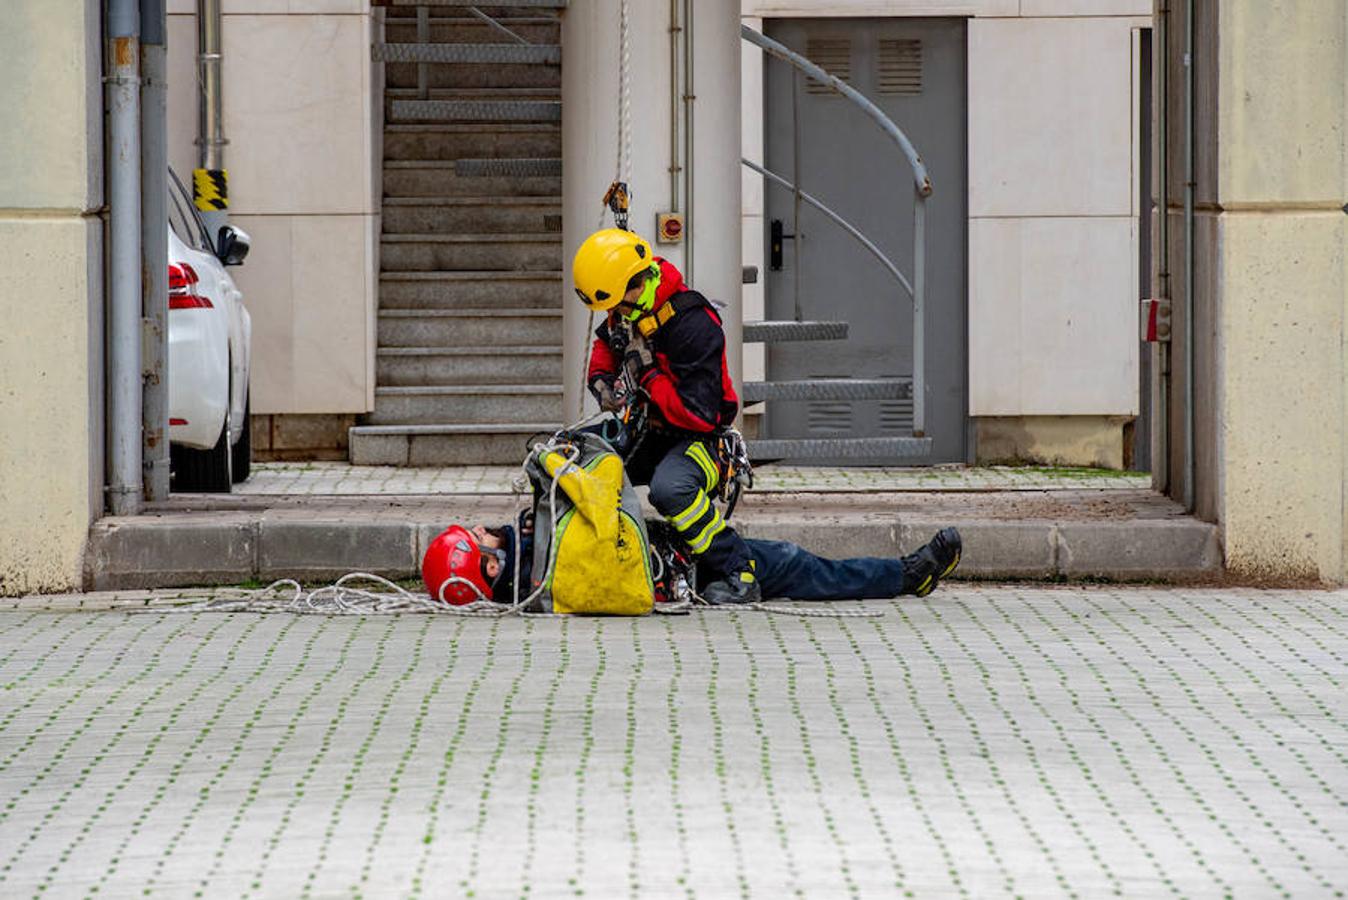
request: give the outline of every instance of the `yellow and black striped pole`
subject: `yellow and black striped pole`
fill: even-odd
[[[203,212],[224,211],[228,210],[228,170],[203,169],[199,168],[194,170],[194,202],[197,209]]]

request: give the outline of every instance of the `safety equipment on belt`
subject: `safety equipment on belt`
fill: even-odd
[[[691,309],[695,309],[710,304],[715,308],[715,304],[695,292],[687,291],[675,296],[648,315],[644,315],[635,320],[634,324],[638,333],[644,338],[651,339],[656,332],[676,316]],[[658,288],[659,279],[654,280]]]
[[[743,490],[753,488],[753,471],[745,440],[739,430],[730,425],[718,429],[714,446],[716,462],[720,479],[717,488],[719,498],[728,504],[723,518],[728,519],[732,516]]]
[[[633,333],[627,342],[623,357],[624,370],[632,385],[639,387],[643,385],[646,379],[656,371],[656,360],[646,340],[638,333]]]
[[[454,525],[445,530],[430,543],[423,558],[422,565],[423,581],[430,596],[455,605],[464,605],[481,600],[491,600],[494,579],[487,576],[486,567],[487,560],[494,556],[503,567],[505,563],[499,551],[486,550],[480,547],[472,533],[460,526]]]
[[[615,383],[613,379],[600,376],[593,379],[590,384],[590,390],[602,411],[615,413],[620,412],[624,409],[626,402],[624,398],[620,398],[615,391]]]
[[[559,432],[548,445],[536,448],[525,462],[525,471],[534,488],[535,504],[531,608],[537,611],[565,614],[643,615],[652,612],[654,592],[649,541],[638,498],[613,447],[597,435],[581,432]]]
[[[573,279],[576,292],[583,304],[592,311],[607,311],[621,302],[633,277],[651,268],[655,256],[649,243],[634,233],[619,228],[597,230],[583,242],[573,258]]]

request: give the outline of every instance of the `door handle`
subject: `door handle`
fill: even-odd
[[[770,257],[769,268],[773,271],[781,271],[783,263],[783,241],[788,240],[794,240],[796,236],[785,234],[782,219],[772,219],[770,226]]]

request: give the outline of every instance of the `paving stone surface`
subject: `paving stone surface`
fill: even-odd
[[[1348,886],[1348,593],[953,586],[922,601],[866,603],[882,618],[809,618],[748,612],[637,619],[466,618],[444,615],[347,617],[125,612],[167,592],[49,598],[56,608],[0,611],[0,895],[333,896],[896,896],[1328,896]]]
[[[1079,490],[1099,489],[1150,490],[1150,474],[1101,470],[1028,467],[854,467],[842,468],[766,465],[755,469],[755,493],[828,492]],[[383,466],[354,466],[344,462],[254,463],[250,479],[234,488],[236,495],[383,495],[490,494],[508,493],[520,472],[519,467],[477,466],[410,468]]]

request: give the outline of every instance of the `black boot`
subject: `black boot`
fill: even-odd
[[[920,598],[928,596],[937,586],[941,578],[948,576],[959,564],[962,548],[961,536],[955,528],[949,527],[940,530],[930,541],[915,552],[903,558],[904,572],[904,586],[901,594],[912,594]]]
[[[751,564],[749,569],[730,574],[727,578],[710,583],[702,592],[702,596],[708,603],[713,605],[758,603],[762,601],[762,594]]]

